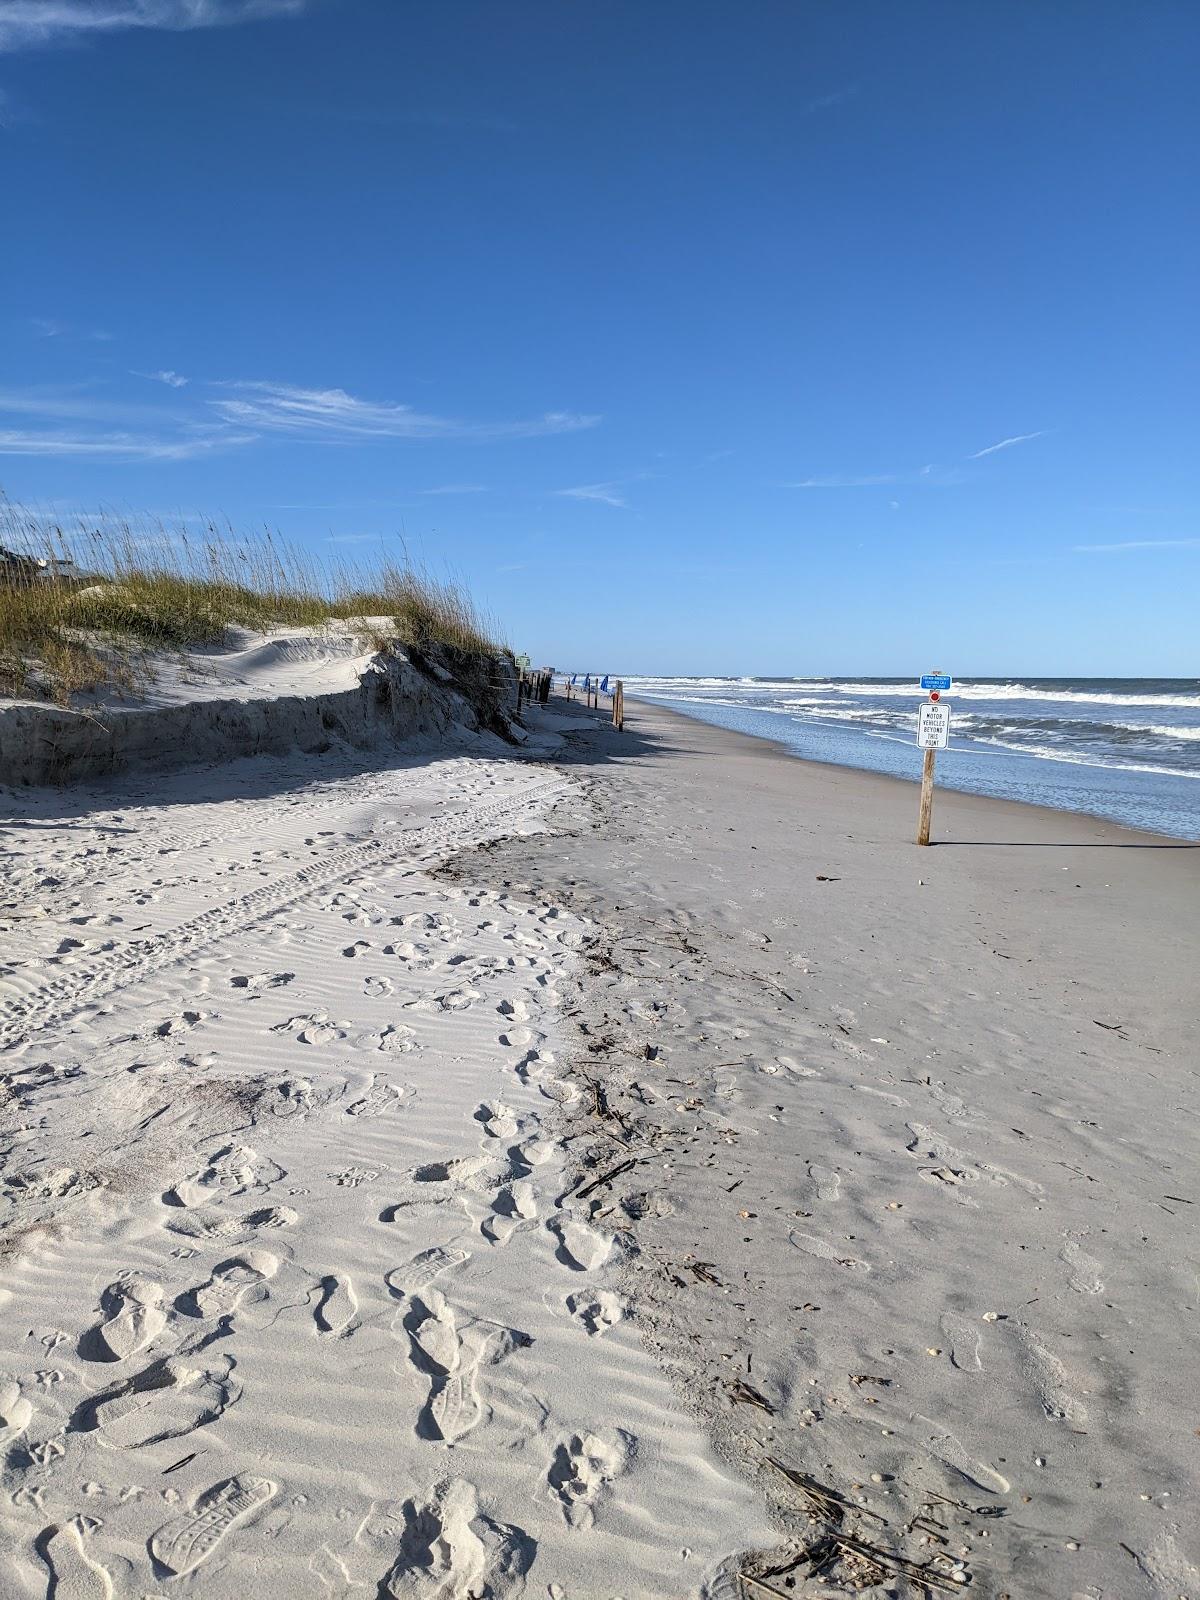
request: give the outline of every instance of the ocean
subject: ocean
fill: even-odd
[[[1095,815],[1151,831],[1187,839],[1200,839],[1200,679],[1055,679],[1031,678],[957,680],[943,699],[952,705],[950,747],[938,754],[937,781],[946,787]],[[910,778],[919,778],[922,757],[915,744],[916,708],[924,696],[915,679],[743,677],[626,676],[626,692],[720,726],[779,741],[798,756]]]

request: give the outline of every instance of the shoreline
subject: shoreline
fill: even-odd
[[[953,815],[956,808],[962,808],[959,824],[967,827],[970,811],[982,809],[1008,815],[1015,824],[1027,814],[1095,831],[1103,842],[1137,844],[1147,847],[1200,851],[1200,841],[1134,827],[1096,814],[1042,805],[1035,802],[979,794],[938,784],[935,789],[934,814],[934,834],[929,848],[968,841],[937,837],[938,824],[948,805]],[[826,761],[798,753],[778,739],[733,729],[630,695],[627,704],[678,723],[683,728],[700,727],[722,740],[770,749],[775,756],[833,777],[848,774],[884,789],[900,788],[914,792],[912,810],[915,835],[916,797],[920,787],[920,775],[910,778],[843,763]],[[627,714],[627,725],[635,721]]]
[[[956,764],[950,768],[942,761],[937,789],[948,794],[970,794],[985,800],[1003,800],[1115,824],[1139,832],[1153,832],[1188,843],[1200,843],[1200,818],[1192,792],[1195,774],[1150,767],[1133,790],[1138,769],[1107,762],[1087,762],[1044,752],[1039,755],[1015,746],[977,746],[968,732],[946,752]],[[825,766],[840,766],[904,782],[920,782],[920,771],[892,771],[899,749],[915,750],[915,744],[892,733],[880,740],[830,722],[813,723],[802,714],[783,718],[757,706],[721,707],[731,717],[764,723],[763,729],[732,725],[716,715],[703,715],[667,703],[667,698],[642,699],[630,689],[629,701],[747,738],[761,739],[786,751],[793,759]],[[832,758],[820,754],[822,745],[845,748],[845,754]],[[794,730],[795,738],[767,727],[773,723]],[[1062,804],[1038,797],[1048,791],[1062,796]],[[993,773],[1003,773],[996,787],[1011,792],[992,792]],[[1155,791],[1164,781],[1175,789]],[[1146,821],[1138,821],[1136,810],[1146,814]],[[821,744],[810,742],[819,730]]]

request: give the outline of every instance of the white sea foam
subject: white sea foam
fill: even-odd
[[[1200,708],[1200,695],[1165,692],[1136,693],[1066,689],[1033,686],[1019,683],[976,683],[957,680],[948,694],[953,699],[1000,700],[1030,700],[1056,704],[1107,705],[1120,706]],[[866,681],[854,682],[832,682],[827,685],[830,692],[867,697],[897,697],[918,700],[925,696],[919,687]]]
[[[977,743],[994,745],[1012,754],[1026,755],[1040,759],[1075,765],[1119,771],[1145,773],[1200,780],[1200,771],[1158,764],[1136,762],[1069,751],[1061,747],[1016,744],[993,738],[974,736]]]

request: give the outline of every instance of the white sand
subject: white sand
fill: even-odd
[[[1196,1062],[1200,852],[1085,819],[951,794],[938,797],[935,851],[910,845],[916,797],[910,786],[781,757],[772,747],[631,704],[624,737],[572,709],[577,749],[554,764],[430,749],[405,760],[270,758],[19,801],[3,866],[3,1259],[0,1265],[0,1594],[68,1599],[332,1596],[757,1599],[739,1571],[795,1597],[969,1592],[996,1600],[1193,1600],[1199,1593],[1195,1512]],[[539,711],[533,747],[566,725]]]
[[[555,908],[437,883],[424,870],[459,847],[539,828],[550,803],[571,801],[572,786],[551,768],[463,756],[376,769],[272,760],[26,800],[5,861],[3,1056],[4,1262],[2,1267],[0,1591],[86,1600],[188,1591],[206,1596],[647,1596],[697,1593],[732,1550],[772,1537],[756,1496],[724,1470],[622,1313],[619,1245],[565,1197],[561,1129],[577,1091],[559,1076],[558,989],[574,966],[582,928]]]

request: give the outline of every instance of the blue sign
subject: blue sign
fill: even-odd
[[[948,691],[951,687],[952,680],[950,675],[937,673],[923,674],[920,680],[920,687],[924,690]]]

